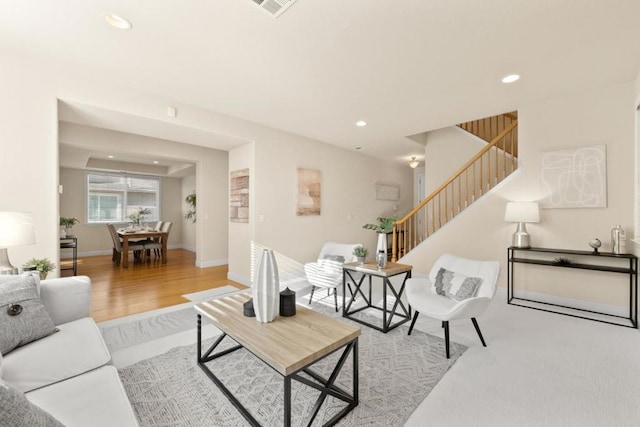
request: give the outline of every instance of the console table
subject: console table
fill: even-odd
[[[507,290],[508,304],[571,316],[625,327],[638,328],[638,258],[632,254],[616,254],[609,252],[583,251],[545,248],[518,248],[513,246],[508,248]],[[596,311],[583,309],[524,298],[514,297],[514,268],[516,264],[531,264],[552,267],[588,270],[621,274],[627,275],[629,279],[629,315],[625,317]],[[580,314],[575,314],[557,310],[562,308],[574,311]],[[580,258],[578,262],[566,257]],[[624,319],[625,323],[621,323],[615,319]],[[528,303],[533,303],[540,306],[525,305]],[[554,256],[558,257],[555,259],[548,259]],[[596,314],[601,318],[594,318]]]

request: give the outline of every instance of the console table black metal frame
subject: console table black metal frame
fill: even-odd
[[[77,237],[68,237],[62,238],[61,236],[60,241],[60,249],[72,249],[72,267],[61,268],[61,270],[73,270],[73,275],[76,276],[77,274]]]
[[[539,248],[519,248],[511,246],[507,251],[508,262],[507,277],[507,290],[508,304],[550,312],[604,323],[633,328],[638,328],[638,258],[632,254],[616,254],[609,252],[602,252]],[[523,298],[514,297],[514,267],[516,263],[599,271],[625,274],[629,275],[629,316],[625,317],[612,314],[555,304]],[[517,257],[516,252],[556,254],[562,256],[568,256],[591,257],[606,261],[611,259],[628,260],[629,266],[625,267],[569,261],[569,262],[555,260]],[[590,313],[630,321],[630,325],[586,316]],[[576,310],[586,315],[573,314],[554,310],[553,307]],[[534,307],[517,302],[524,301],[543,305],[549,308]]]

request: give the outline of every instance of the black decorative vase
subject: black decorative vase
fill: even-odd
[[[249,317],[255,317],[255,313],[253,303],[253,299],[249,299],[248,301],[243,304],[243,312],[244,316]]]
[[[296,301],[295,292],[290,290],[288,287],[280,293],[280,308],[279,312],[280,316],[284,317],[288,317],[296,315]]]

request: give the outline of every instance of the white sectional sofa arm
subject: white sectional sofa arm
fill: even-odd
[[[55,325],[59,325],[86,317],[89,317],[91,302],[91,279],[86,276],[74,276],[72,277],[59,278],[41,281],[40,295],[43,305],[53,320]]]

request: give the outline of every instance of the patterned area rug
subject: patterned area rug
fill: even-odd
[[[364,326],[359,340],[360,404],[337,424],[343,426],[401,426],[467,347],[451,342],[451,359],[446,360],[443,339],[414,330],[411,336],[407,336],[408,327],[404,325],[386,334]],[[121,379],[142,426],[243,426],[249,424],[196,364],[196,344],[174,348],[166,353],[140,362],[120,370]],[[281,426],[283,422],[283,382],[282,377],[246,350],[242,349],[208,363],[210,368],[263,426]],[[292,425],[303,425],[320,392],[294,381],[292,383]],[[344,406],[344,402],[328,397],[313,425],[322,425]],[[328,377],[342,352],[340,351],[312,366],[313,370],[323,376]],[[351,390],[351,357],[350,355],[337,380],[338,385]],[[329,316],[337,316],[331,310],[318,308]],[[223,342],[227,347],[236,344],[227,337]],[[379,321],[373,317],[369,321]]]

